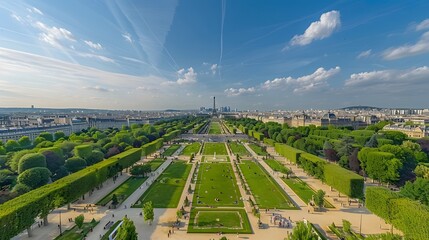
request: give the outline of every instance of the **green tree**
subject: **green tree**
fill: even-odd
[[[33,145],[37,146],[38,145],[43,142],[47,140],[46,139],[42,137],[36,137],[33,141]]]
[[[42,167],[37,167],[26,170],[19,175],[17,179],[19,183],[24,184],[28,186],[33,189],[37,188],[44,185],[48,183],[51,175],[51,173],[48,168]]]
[[[92,165],[101,161],[104,159],[104,155],[101,151],[97,150],[93,150],[90,155],[86,160],[86,161],[88,165]]]
[[[60,138],[65,138],[65,136],[64,132],[60,131],[58,131],[54,133],[54,139],[57,140],[62,139]]]
[[[183,217],[183,213],[182,210],[178,210],[177,209],[176,214],[177,221]]]
[[[314,201],[316,205],[320,208],[323,208],[324,203],[325,191],[319,189],[315,194],[314,197]]]
[[[334,149],[333,145],[327,140],[326,140],[323,146],[323,149],[325,157],[330,161],[334,161],[335,162],[339,160],[337,153]]]
[[[351,233],[351,223],[347,220],[343,219],[342,221],[343,225],[343,231],[349,233]]]
[[[373,134],[369,140],[367,140],[369,141],[365,143],[365,147],[369,147],[374,148],[378,147],[377,134]]]
[[[69,172],[76,172],[80,170],[85,168],[87,165],[85,160],[79,157],[73,157],[68,159],[67,159],[65,163],[65,166]]]
[[[151,224],[154,219],[154,213],[153,206],[151,201],[144,203],[143,208],[143,213],[145,222],[146,220],[151,226]]]
[[[54,141],[53,136],[51,133],[47,132],[43,132],[39,134],[39,137],[41,137],[47,140],[48,141]]]
[[[90,145],[79,145],[74,148],[74,155],[77,157],[79,157],[86,160],[87,159],[89,158],[92,152],[92,146]]]
[[[130,173],[131,175],[136,176],[142,176],[147,173],[150,173],[151,171],[151,166],[148,164],[145,164],[141,165],[136,165],[131,168]]]
[[[46,165],[49,170],[53,173],[57,171],[60,167],[64,165],[65,161],[63,157],[55,152],[50,150],[46,150],[41,152],[45,158],[46,160]]]
[[[414,200],[420,201],[422,203],[426,205],[429,205],[429,179],[418,178],[413,182],[407,182],[401,189],[400,193],[405,196]]]
[[[31,191],[31,188],[28,186],[22,183],[19,183],[17,184],[13,187],[12,192],[14,192],[18,194],[19,195],[21,195],[30,191]]]
[[[419,177],[426,179],[429,179],[429,166],[421,164],[420,164],[415,168],[414,172],[418,178]]]
[[[124,217],[122,221],[122,223],[117,232],[116,239],[127,240],[136,240],[138,239],[138,235],[134,224],[131,220],[125,217]]]
[[[116,194],[114,194],[113,193],[112,198],[111,202],[112,200],[112,205],[116,205],[115,206],[118,204],[118,200]]]
[[[6,151],[9,152],[15,151],[20,149],[21,147],[19,143],[17,141],[13,140],[8,140],[5,145]]]
[[[84,221],[84,216],[85,215],[81,214],[77,216],[77,218],[76,216],[74,220],[76,225],[77,225],[79,229],[83,229],[82,228]]]
[[[303,221],[299,221],[296,225],[292,232],[292,233],[288,238],[288,240],[318,240],[318,238],[317,234],[313,232],[312,227],[309,223],[304,223]]]
[[[21,173],[28,169],[36,167],[46,167],[47,165],[45,156],[39,153],[29,153],[25,155],[19,160],[18,167],[18,173]]]
[[[28,136],[25,136],[21,137],[18,141],[19,145],[23,148],[25,148],[30,147],[32,143]]]

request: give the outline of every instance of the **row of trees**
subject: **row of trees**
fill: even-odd
[[[228,124],[233,124],[245,133],[255,137],[255,132],[262,134],[263,141],[273,147],[276,143],[283,143],[294,148],[317,156],[321,156],[332,162],[336,163],[342,167],[355,172],[363,176],[369,176],[386,183],[392,183],[398,185],[404,185],[407,180],[413,180],[415,177],[414,169],[420,163],[429,162],[428,156],[429,150],[429,140],[424,139],[415,141],[407,140],[407,136],[401,132],[393,131],[382,131],[382,128],[389,122],[381,122],[361,130],[353,130],[349,128],[321,127],[310,126],[291,128],[286,124],[282,125],[273,122],[265,123],[253,119],[244,118],[240,119],[228,119]],[[395,157],[380,158],[384,163],[380,165],[379,161],[367,161],[364,153],[359,157],[359,153],[367,151],[391,153]]]

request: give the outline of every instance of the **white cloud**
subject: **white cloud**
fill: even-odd
[[[23,21],[21,17],[15,14],[11,14],[10,16],[16,20],[16,21],[21,22]]]
[[[95,54],[87,53],[76,52],[77,55],[82,57],[89,58],[94,58],[100,60],[104,62],[112,63],[116,63],[115,62],[113,59],[100,55]]]
[[[262,89],[268,90],[275,89],[281,87],[288,86],[292,87],[294,92],[303,92],[315,89],[315,88],[325,86],[327,85],[327,80],[340,72],[340,68],[339,66],[326,70],[322,67],[318,68],[314,73],[296,78],[290,77],[277,78],[270,80],[265,81],[262,85]]]
[[[369,49],[369,50],[361,52],[357,57],[357,59],[365,58],[370,56],[372,52],[372,49]]]
[[[111,92],[115,91],[113,89],[109,89],[104,87],[96,86],[86,86],[88,87],[83,87],[81,88],[94,91],[103,92]]]
[[[213,64],[212,66],[211,64],[210,70],[211,70],[213,75],[215,75],[217,71],[218,67],[218,65],[217,64]]]
[[[99,43],[95,43],[91,41],[87,40],[84,40],[85,44],[86,44],[90,47],[94,49],[99,50],[103,49],[102,45]]]
[[[322,14],[319,21],[316,21],[310,24],[310,25],[302,35],[296,35],[290,40],[290,45],[295,46],[293,45],[298,45],[302,46],[307,45],[316,40],[324,39],[332,35],[333,32],[338,29],[341,25],[340,15],[339,11],[333,11],[327,12]]]
[[[183,68],[178,71],[178,77],[177,84],[182,85],[196,83],[197,81],[197,74],[192,67],[191,67],[187,69],[187,73]]]
[[[137,86],[144,86],[148,88],[157,88],[162,89],[160,83],[167,80],[157,76],[150,75],[146,76],[137,76],[106,71],[42,56],[0,47],[0,92],[0,101],[3,106],[26,106],[30,103],[38,106],[53,107],[76,107],[120,109],[159,109],[159,107],[166,107],[173,102],[168,92],[156,95],[162,96],[162,99],[156,103],[152,101],[153,94],[141,94],[136,91],[127,97],[125,93],[136,89]],[[103,97],[103,89],[109,91],[115,90],[111,93],[113,97],[108,101],[101,101],[97,104],[90,101],[90,97]],[[13,95],[2,94],[7,91],[12,91]],[[87,86],[86,92],[81,88]],[[109,101],[116,98],[117,101]],[[86,93],[91,90],[92,94]]]
[[[255,87],[252,87],[248,88],[237,88],[239,89],[233,88],[229,88],[224,90],[225,94],[228,96],[237,96],[245,94],[251,94],[256,92],[256,91]]]
[[[61,40],[65,40],[74,42],[76,41],[74,38],[73,34],[68,30],[64,28],[51,27],[47,26],[43,23],[38,21],[33,25],[42,32],[39,35],[40,40],[41,40],[57,48],[62,48]]]
[[[122,34],[122,36],[127,42],[132,43],[133,41],[132,37],[129,33],[125,32],[127,33]]]
[[[427,20],[424,20],[417,25],[416,27],[416,31],[419,31],[429,29],[429,19],[425,19]]]
[[[36,13],[40,15],[44,15],[42,11],[37,8],[33,7],[29,8],[27,8],[27,11],[31,13]]]
[[[364,72],[353,74],[345,82],[345,86],[349,87],[353,87],[357,86],[362,87],[373,87],[377,85],[382,85],[385,90],[393,86],[409,86],[414,85],[418,83],[426,83],[429,78],[429,67],[425,66],[421,67],[403,70],[394,70],[394,69],[378,71]]]
[[[393,60],[411,56],[422,54],[428,52],[429,52],[429,32],[425,32],[415,44],[409,44],[394,48],[390,48],[384,51],[382,55],[384,59],[389,60]]]
[[[138,89],[137,90],[145,91],[150,92],[155,92],[160,90],[157,88],[145,86],[140,86],[136,88]]]

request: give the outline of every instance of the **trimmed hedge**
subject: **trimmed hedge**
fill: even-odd
[[[45,156],[39,153],[27,153],[29,154],[25,154],[19,161],[18,166],[18,173],[20,174],[26,170],[31,168],[38,167],[46,167],[46,160]]]
[[[323,159],[311,154],[302,151],[284,144],[276,143],[275,148],[276,152],[291,161],[299,164],[307,173],[320,179],[347,196],[354,198],[362,198],[364,194],[363,192],[364,186],[364,179],[360,176],[351,171],[345,169],[337,165],[328,163]]]
[[[307,153],[301,153],[299,159],[298,158],[298,163],[304,170],[305,171],[312,176],[316,176],[315,177],[324,181],[324,165],[328,163],[324,160],[314,155]]]
[[[93,149],[91,145],[79,145],[74,148],[74,155],[78,157],[82,158],[86,160],[91,154]]]
[[[269,138],[264,138],[263,142],[266,144],[274,147],[276,143],[275,141]]]
[[[351,171],[345,169],[337,165],[333,164],[324,164],[324,178],[327,184],[333,187],[342,193],[352,198],[357,198],[362,199],[364,196],[364,179],[359,175]]]
[[[173,131],[162,136],[162,137],[166,142],[170,141],[175,138],[179,135],[181,134],[181,130],[175,130]]]
[[[276,143],[275,144],[275,148],[276,152],[280,154],[282,156],[295,163],[297,163],[299,158],[300,154],[305,153],[302,151],[284,144]]]
[[[164,138],[160,138],[146,144],[141,147],[143,156],[147,156],[155,152],[162,147]]]
[[[34,222],[36,217],[41,216],[46,216],[52,210],[59,206],[72,202],[103,182],[110,177],[114,176],[119,170],[133,162],[140,160],[141,153],[141,149],[133,149],[93,165],[75,173],[69,175],[53,183],[40,187],[0,205],[0,240],[5,240],[10,239],[31,226]]]
[[[263,141],[264,139],[264,134],[254,131],[253,130],[253,134],[252,136],[256,139],[260,141]]]
[[[405,236],[405,239],[426,239],[429,234],[429,225],[427,224],[429,221],[429,208],[426,206],[410,199],[403,197],[396,193],[381,187],[366,187],[366,207],[372,212],[385,220],[403,232]]]

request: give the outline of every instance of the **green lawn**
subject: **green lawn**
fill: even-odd
[[[255,198],[256,202],[261,209],[267,208],[290,209],[296,209],[292,202],[284,191],[280,187],[271,176],[270,176],[256,163],[252,161],[243,161],[239,166],[244,177]]]
[[[185,147],[181,153],[181,155],[191,156],[192,153],[197,154],[201,146],[201,144],[197,142],[193,142],[195,143],[190,144]]]
[[[217,155],[228,155],[227,150],[224,143],[214,143],[208,142],[210,143],[204,143],[203,155],[214,155],[215,152],[216,154]]]
[[[244,204],[240,200],[241,195],[239,191],[236,179],[234,175],[232,167],[230,163],[201,163],[199,168],[194,195],[193,206],[241,206]]]
[[[241,156],[249,156],[250,154],[247,150],[241,143],[235,142],[230,142],[229,145],[233,155],[239,154]]]
[[[220,134],[222,133],[220,124],[217,122],[211,122],[209,130],[209,134]]]
[[[151,169],[152,171],[156,171],[159,167],[161,165],[164,163],[164,159],[163,159],[157,158],[159,159],[155,159],[145,164],[149,164],[151,165]]]
[[[275,171],[283,173],[286,173],[288,170],[289,169],[276,160],[272,159],[266,159],[268,160],[264,160],[269,166],[269,167]]]
[[[268,155],[267,154],[267,152],[261,147],[255,144],[251,143],[250,145],[249,143],[249,146],[257,155],[262,156]]]
[[[170,156],[174,154],[180,147],[180,145],[178,144],[174,144],[172,145],[167,149],[164,151],[163,156]]]
[[[305,183],[305,182],[298,178],[282,178],[282,179],[304,202],[308,204],[312,199],[312,197],[315,193],[316,192]],[[330,208],[334,208],[334,206],[326,200],[325,199],[324,205],[325,207]]]
[[[87,222],[83,224],[82,229],[79,229],[76,225],[72,228],[68,230],[65,231],[64,230],[62,235],[55,238],[55,240],[79,240],[84,239],[86,235],[87,235],[91,228],[93,228],[100,222],[96,221],[93,221],[95,222]]]
[[[192,165],[180,161],[178,162],[174,162],[157,178],[156,182],[151,185],[139,199],[140,204],[136,204],[132,206],[139,209],[145,202],[152,201],[153,207],[156,208],[173,208],[177,207],[179,201],[188,176],[191,169]]]
[[[147,178],[145,177],[130,177],[124,182],[99,201],[98,200],[97,205],[101,205],[104,206],[111,201],[113,194],[116,194],[119,203],[123,202],[126,198],[127,198],[136,190],[140,187]]]
[[[190,218],[188,229],[188,233],[216,233],[220,232],[225,233],[234,233],[232,234],[241,233],[245,233],[249,234],[253,232],[252,231],[247,215],[244,209],[203,209],[199,208],[197,209],[193,209],[191,213]]]

